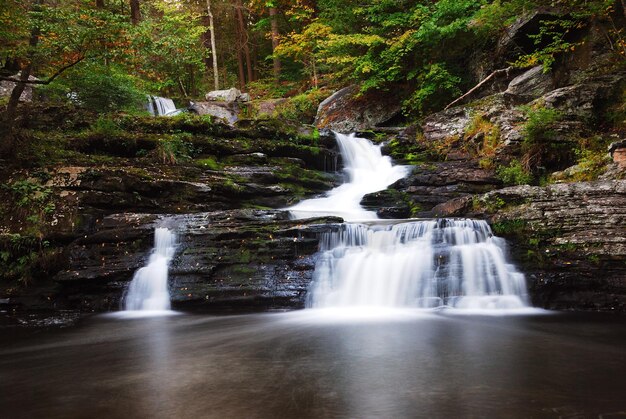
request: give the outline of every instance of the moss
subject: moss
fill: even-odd
[[[219,163],[215,157],[211,156],[207,156],[200,159],[198,159],[194,160],[194,164],[195,164],[203,168],[206,168],[215,171],[221,170],[223,166]]]

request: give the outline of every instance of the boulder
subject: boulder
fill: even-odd
[[[608,148],[613,162],[617,164],[621,168],[626,169],[626,140],[623,140],[611,143]]]
[[[359,96],[359,87],[354,85],[341,89],[320,103],[314,124],[320,129],[328,129],[343,133],[370,130],[385,124],[401,112],[399,93],[390,92],[383,95],[379,93],[369,92]]]
[[[504,93],[516,102],[523,103],[533,100],[549,92],[553,87],[553,82],[552,77],[544,72],[542,66],[537,66],[528,70],[522,74],[514,78],[509,84]]]
[[[231,88],[224,90],[217,90],[209,92],[205,96],[206,100],[211,101],[217,101],[229,103],[237,102],[247,102],[251,99],[248,93],[243,93],[235,88]]]
[[[191,105],[190,110],[191,111],[199,115],[210,115],[225,121],[230,125],[232,125],[239,120],[239,108],[235,102],[196,102]]]
[[[0,97],[10,97],[11,94],[16,84],[16,83],[9,81],[0,81]],[[31,102],[33,99],[33,86],[35,86],[31,84],[26,86],[20,97],[20,101],[25,102]],[[30,75],[29,81],[39,80],[35,77]],[[20,72],[13,77],[18,78],[20,77]]]

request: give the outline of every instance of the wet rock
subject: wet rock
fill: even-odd
[[[371,193],[364,196],[360,204],[364,209],[374,211],[376,212],[379,218],[386,219],[395,219],[408,218],[412,216],[412,210],[410,198],[406,193],[392,189],[388,189],[382,191]]]
[[[94,233],[73,243],[68,249],[70,261],[68,268],[55,277],[61,288],[54,298],[58,305],[81,310],[98,310],[115,309],[119,306],[123,291],[135,270],[144,265],[150,250],[154,226],[165,226],[176,231],[180,243],[170,270],[170,284],[173,306],[178,309],[227,310],[247,310],[303,307],[306,290],[312,278],[319,235],[342,219],[330,218],[291,221],[283,211],[235,210],[187,215],[150,217],[138,214],[122,214],[106,217]]]
[[[328,129],[343,133],[347,133],[368,130],[384,124],[400,113],[401,109],[400,105],[401,101],[393,94],[384,95],[369,93],[356,97],[359,90],[357,86],[349,86],[338,91],[320,103],[314,124],[320,129]]]

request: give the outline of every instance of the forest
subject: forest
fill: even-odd
[[[291,97],[296,111],[311,111],[327,91],[356,83],[361,92],[382,91],[401,87],[404,114],[415,119],[442,108],[478,82],[481,75],[466,69],[485,59],[479,54],[494,45],[502,31],[518,17],[532,10],[557,9],[568,18],[546,23],[532,41],[541,48],[517,51],[508,59],[513,66],[526,67],[541,64],[547,72],[560,56],[581,46],[575,32],[591,18],[607,22],[606,36],[619,62],[624,59],[626,46],[619,10],[624,5],[614,1],[454,0],[431,1],[379,0],[366,3],[354,0],[253,0],[62,0],[2,0],[0,11],[0,80],[19,81],[12,98],[5,98],[5,122],[14,118],[20,89],[27,84],[37,85],[37,94],[49,101],[73,101],[100,112],[136,109],[147,93],[183,99],[203,97],[207,91],[237,87],[257,98]]]

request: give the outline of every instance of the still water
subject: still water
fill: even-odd
[[[220,317],[186,315],[125,320],[94,316],[73,328],[16,334],[12,329],[4,329],[0,338],[0,418],[442,418],[485,417],[490,418],[625,417],[626,408],[626,318],[593,315],[553,314],[505,316],[460,316],[444,312],[394,311],[365,318],[347,318],[312,310],[298,312]]]

